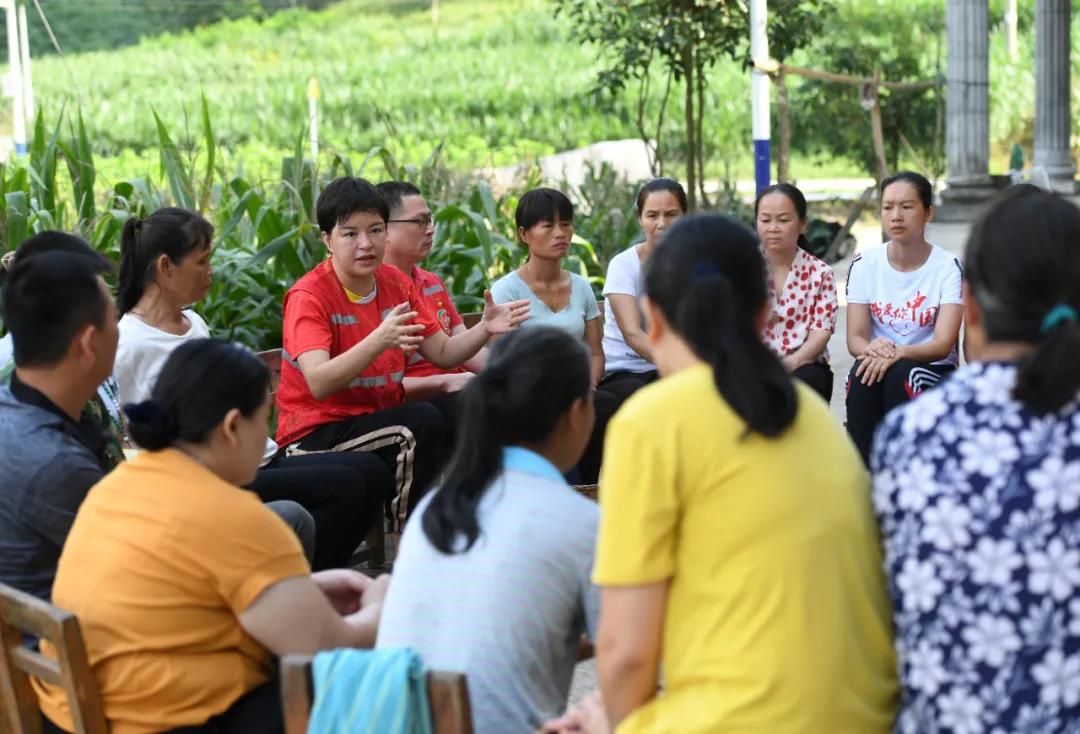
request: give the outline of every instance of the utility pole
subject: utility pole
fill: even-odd
[[[1018,41],[1018,15],[1017,0],[1006,0],[1006,7],[1004,15],[1004,21],[1006,33],[1006,47],[1008,56],[1011,61],[1015,61],[1017,57]]]
[[[758,69],[758,65],[767,65],[769,58],[767,31],[767,0],[751,0],[750,9],[751,54],[755,67],[752,73],[752,133],[754,149],[756,193],[759,193],[771,183],[770,140],[770,81],[767,74]]]
[[[23,55],[19,29],[17,0],[0,0],[0,5],[5,9],[5,16],[9,62],[9,71],[4,80],[4,94],[13,98],[14,103],[13,120],[13,136],[16,155],[23,156],[27,151],[27,140],[24,80],[29,74],[29,69],[23,72]],[[28,67],[28,52],[26,55]]]
[[[24,103],[25,120],[29,123],[33,121],[35,115],[34,106],[30,59],[30,46],[28,32],[26,6],[25,0],[18,0],[18,17],[21,51],[22,88]]]

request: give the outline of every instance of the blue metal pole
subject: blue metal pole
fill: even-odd
[[[752,72],[752,134],[754,143],[755,177],[756,192],[759,193],[771,183],[770,138],[770,83],[767,75],[756,67]],[[767,14],[767,0],[752,0],[750,8],[751,55],[756,65],[767,63],[769,58],[766,28]]]

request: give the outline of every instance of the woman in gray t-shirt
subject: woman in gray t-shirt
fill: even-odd
[[[553,327],[540,327],[511,333],[493,347],[487,366],[462,392],[460,435],[470,438],[458,444],[442,486],[420,502],[405,530],[379,629],[377,648],[408,646],[419,652],[428,668],[466,673],[476,734],[530,734],[564,710],[583,635],[594,638],[599,596],[590,579],[598,517],[598,505],[570,489],[561,475],[576,464],[592,430],[594,415],[588,358],[583,342]]]

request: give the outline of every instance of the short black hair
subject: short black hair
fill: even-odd
[[[930,209],[933,205],[933,187],[929,180],[924,176],[916,172],[910,171],[900,171],[882,180],[880,187],[880,191],[883,196],[887,188],[891,185],[898,182],[904,182],[910,184],[915,189],[920,200],[925,209]]]
[[[15,366],[20,367],[46,367],[55,365],[65,357],[76,334],[88,324],[100,328],[105,325],[109,297],[101,288],[99,276],[111,273],[111,263],[87,246],[85,253],[62,250],[47,250],[24,256],[17,253],[14,264],[5,277],[2,295],[3,312],[13,341]],[[31,243],[33,249],[46,246],[39,243]]]
[[[764,188],[755,199],[754,208],[755,217],[757,215],[760,204],[764,197],[774,193],[778,193],[789,199],[792,203],[800,220],[805,220],[807,217],[807,202],[803,193],[795,186],[787,182],[781,183],[773,184]]]
[[[105,271],[111,271],[113,263],[104,255],[96,251],[84,240],[78,236],[67,232],[52,230],[47,230],[34,235],[24,241],[14,252],[10,267],[12,268],[24,259],[46,252],[59,251],[82,255],[97,261]]]
[[[321,231],[329,234],[337,224],[342,223],[355,213],[362,212],[377,214],[385,221],[390,217],[388,205],[375,186],[368,180],[357,177],[339,177],[333,181],[321,192],[316,204],[316,218]]]
[[[388,211],[391,216],[401,208],[403,198],[410,196],[417,196],[422,195],[421,191],[411,183],[403,181],[386,181],[378,184],[375,188],[387,204]]]
[[[647,198],[652,192],[667,191],[676,197],[682,213],[686,214],[688,207],[687,196],[685,190],[679,182],[673,179],[665,177],[659,177],[651,180],[642,186],[639,191],[636,202],[636,209],[638,217],[642,216]]]
[[[529,191],[523,195],[519,201],[515,211],[515,220],[517,227],[528,230],[539,222],[572,221],[574,216],[574,210],[573,205],[566,195],[557,190],[549,188],[537,188]]]

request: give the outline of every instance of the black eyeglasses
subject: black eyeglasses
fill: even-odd
[[[411,223],[421,230],[425,230],[433,224],[433,214],[429,213],[413,219],[389,219],[387,223]]]

